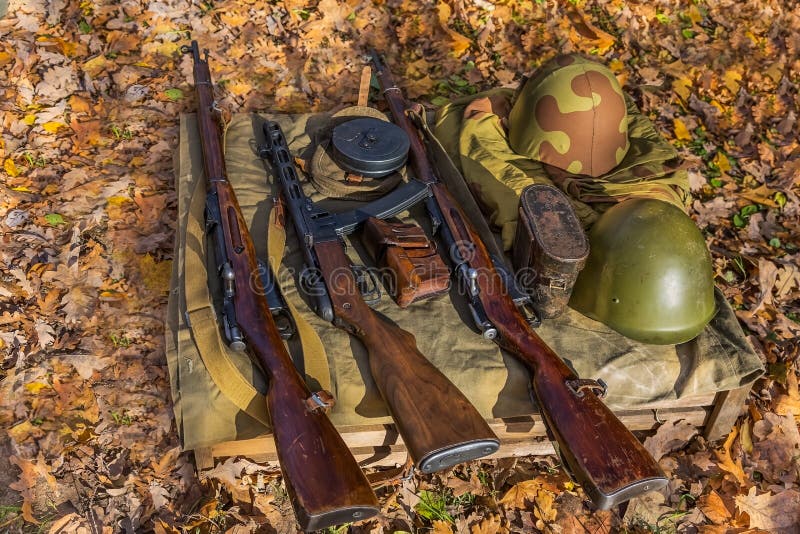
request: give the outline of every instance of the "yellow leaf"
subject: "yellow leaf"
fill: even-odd
[[[731,453],[731,447],[738,434],[738,428],[734,427],[722,447],[723,448],[714,451],[717,457],[719,467],[734,476],[739,485],[745,486],[747,478],[743,470],[741,458],[733,460]]]
[[[133,201],[130,197],[122,196],[112,196],[107,199],[108,204],[114,206],[120,206],[125,203]]]
[[[742,448],[746,453],[751,454],[753,450],[753,445],[750,427],[750,419],[745,419],[741,426],[741,436],[740,441]]]
[[[34,394],[38,394],[42,389],[50,387],[49,384],[38,382],[25,383],[25,388],[30,392]]]
[[[784,67],[782,61],[777,61],[769,66],[765,73],[774,83],[778,84],[783,76]]]
[[[91,76],[94,77],[98,76],[106,67],[108,63],[104,55],[99,55],[83,63],[83,70]]]
[[[734,94],[738,93],[740,86],[739,82],[741,81],[742,77],[740,73],[734,70],[727,70],[724,76],[724,84],[729,91]]]
[[[8,158],[5,161],[3,166],[7,174],[12,177],[15,177],[19,175],[19,171],[16,166],[12,159]]]
[[[165,42],[157,46],[155,50],[158,54],[165,56],[170,57],[179,49],[181,43],[175,42]]]
[[[681,99],[687,102],[691,93],[693,83],[692,80],[687,77],[683,77],[673,80],[672,84],[672,88],[675,93],[678,94]]]
[[[618,59],[613,59],[609,64],[609,68],[613,71],[611,72],[618,73],[625,69],[625,63],[621,61]]]
[[[727,157],[720,151],[718,151],[714,159],[714,162],[720,170],[721,172],[726,173],[731,170],[731,166]]]
[[[684,14],[694,23],[698,23],[702,21],[703,17],[698,8],[696,4],[692,4],[688,10]]]
[[[33,192],[31,189],[26,186],[19,186],[11,188],[13,191],[29,193]]]
[[[31,126],[35,123],[36,119],[36,115],[34,114],[29,114],[24,117],[22,122],[27,125]]]
[[[12,61],[13,56],[7,52],[3,51],[0,51],[0,66],[4,66]]]
[[[526,501],[534,501],[540,488],[542,487],[541,483],[536,479],[532,479],[518,483],[514,486],[502,497],[498,503],[512,508],[520,508],[524,509],[526,505]]]
[[[441,26],[447,33],[452,41],[451,46],[453,51],[456,56],[461,56],[471,46],[472,42],[469,38],[449,28],[448,24],[452,11],[451,7],[446,3],[440,2],[437,7],[439,21]]]
[[[252,85],[245,83],[240,82],[237,82],[226,85],[226,89],[228,89],[233,95],[238,96],[242,96],[248,94],[252,89]]]
[[[692,137],[685,124],[680,119],[676,118],[673,121],[674,130],[676,139],[683,140],[691,141]]]
[[[724,107],[716,100],[712,99],[709,103],[713,106],[717,108],[721,113],[724,113],[725,111]]]
[[[167,260],[156,262],[149,253],[143,256],[139,255],[136,256],[145,287],[150,290],[156,292],[164,292],[168,291],[171,277],[172,267],[172,262]]]
[[[41,126],[46,132],[51,133],[55,133],[62,127],[67,126],[64,124],[59,122],[52,121],[45,123]]]

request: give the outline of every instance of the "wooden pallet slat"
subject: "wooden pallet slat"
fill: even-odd
[[[685,399],[649,404],[645,409],[627,410],[615,410],[616,415],[631,431],[649,431],[666,421],[683,419],[698,427],[704,427],[704,434],[708,440],[710,435],[720,437],[728,431],[740,413],[749,388],[735,390]],[[406,449],[393,424],[374,424],[372,425],[346,426],[338,428],[345,442],[363,467],[390,466],[400,465],[406,461]],[[554,449],[548,438],[543,422],[539,413],[525,416],[488,420],[489,425],[501,441],[500,450],[487,458],[496,458],[554,454]],[[231,457],[245,457],[256,462],[277,462],[277,455],[271,434],[252,439],[232,441],[194,450],[198,471],[212,468],[216,460]]]

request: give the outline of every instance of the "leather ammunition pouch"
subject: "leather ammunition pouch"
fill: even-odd
[[[398,306],[404,308],[414,302],[444,293],[449,290],[450,272],[437,252],[435,245],[427,237],[422,229],[415,224],[395,223],[371,217],[365,224],[362,236],[362,241],[377,265],[381,270],[381,279]]]
[[[562,313],[567,306],[577,275],[584,266],[589,250],[588,241],[579,220],[566,196],[554,186],[543,184],[527,186],[521,193],[519,207],[519,219],[512,249],[514,267],[519,284],[531,295],[534,306],[542,318],[552,318]]]

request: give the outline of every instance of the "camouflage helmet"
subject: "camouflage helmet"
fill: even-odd
[[[699,334],[716,312],[711,259],[701,232],[690,218],[680,208],[660,200],[640,198],[626,200],[609,208],[594,225],[589,234],[590,252],[586,265],[579,275],[570,300],[570,306],[591,318],[598,320],[631,339],[649,344],[675,344],[689,341]]]
[[[574,174],[582,174],[596,177],[605,174],[621,162],[629,148],[627,110],[623,91],[613,73],[605,66],[574,54],[556,57],[546,64],[530,79],[519,90],[509,116],[509,144],[515,152]]]

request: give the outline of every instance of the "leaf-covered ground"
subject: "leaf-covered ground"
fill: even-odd
[[[615,512],[590,513],[583,493],[566,479],[551,457],[473,463],[443,475],[402,480],[379,489],[385,514],[352,529],[359,532],[415,531],[490,533],[514,531],[579,532],[800,532],[797,335],[800,325],[798,250],[800,155],[797,127],[800,73],[800,13],[795,2],[744,0],[627,3],[619,0],[536,2],[461,0],[442,2],[334,0],[238,1],[126,0],[103,2],[68,0],[12,0],[9,13],[0,23],[0,229],[0,424],[7,432],[0,436],[0,532],[286,532],[295,529],[289,506],[275,472],[237,458],[219,466],[209,480],[197,480],[190,455],[180,452],[170,405],[163,330],[176,210],[172,165],[179,113],[193,110],[190,60],[177,50],[192,37],[208,48],[222,107],[232,112],[273,108],[285,111],[329,110],[354,101],[366,50],[381,48],[409,96],[429,105],[496,85],[512,86],[557,52],[581,51],[606,61],[658,128],[692,164],[693,214],[713,253],[717,282],[734,305],[769,373],[753,387],[748,409],[724,443],[706,444],[689,425],[664,425],[647,443],[671,478],[668,490]]]

